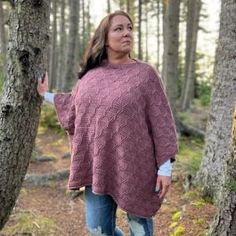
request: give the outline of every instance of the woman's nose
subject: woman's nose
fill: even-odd
[[[130,36],[131,33],[129,29],[124,29],[123,36]]]

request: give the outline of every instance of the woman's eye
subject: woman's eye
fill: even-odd
[[[123,29],[120,27],[116,28],[115,27],[115,31],[121,31]]]
[[[127,28],[131,31],[133,30],[133,27],[131,26]]]

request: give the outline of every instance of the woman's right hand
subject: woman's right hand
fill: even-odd
[[[48,75],[46,70],[44,77],[40,78],[38,81],[37,90],[40,96],[44,97],[45,92],[48,91]]]

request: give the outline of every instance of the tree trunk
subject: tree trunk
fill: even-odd
[[[61,91],[62,89],[62,84],[64,76],[65,60],[65,56],[66,52],[65,48],[66,44],[66,39],[65,22],[65,0],[61,0],[60,9],[60,38],[59,55],[58,66],[59,72],[57,76],[57,83],[56,87],[58,91]]]
[[[90,5],[90,0],[88,0],[87,9],[87,41],[91,40],[90,39],[91,31],[91,18],[90,11],[90,7],[91,3]]]
[[[156,7],[157,11],[157,23],[156,21],[157,25],[157,68],[159,68],[160,64],[160,0],[156,0],[157,8]]]
[[[111,13],[111,9],[110,0],[107,0],[107,12],[108,14]]]
[[[183,87],[181,95],[181,109],[184,111],[190,108],[190,106],[194,98],[195,89],[194,88],[196,75],[195,74],[195,61],[196,57],[197,39],[198,32],[199,20],[201,5],[201,0],[188,0],[187,5],[188,12],[187,13],[187,29],[186,40],[185,61],[185,74],[184,78],[185,78]]]
[[[6,53],[6,40],[5,29],[4,24],[5,24],[4,20],[4,16],[3,5],[2,1],[0,1],[0,52],[3,56],[5,59]]]
[[[138,3],[138,57],[141,61],[143,59],[142,46],[142,0],[139,0]]]
[[[164,71],[166,70],[165,65],[166,67],[166,56],[165,54],[167,50],[167,42],[166,44],[167,36],[166,34],[167,30],[166,32],[167,20],[167,1],[163,0],[162,1],[162,23],[163,21],[162,25],[163,39],[163,47],[162,64],[162,78],[164,78]]]
[[[83,23],[81,18],[82,14],[81,0],[79,0],[78,3],[79,4],[78,9],[79,7],[78,14],[79,12],[78,21],[78,29],[77,36],[78,40],[76,44],[76,56],[75,60],[79,62],[80,64],[81,58],[82,58],[84,54],[83,55],[84,49],[82,48],[86,46],[83,46],[83,32],[82,23]]]
[[[49,1],[43,1],[26,0],[22,1],[17,1],[11,11],[10,24],[9,49],[7,75],[0,106],[0,231],[8,219],[22,185],[27,169],[31,155],[36,135],[40,112],[41,100],[36,90],[38,77],[45,71],[45,64],[47,52],[47,46],[49,42],[48,28],[49,24]]]
[[[126,8],[128,14],[130,11],[130,0],[126,0]]]
[[[82,40],[83,38],[82,43],[82,49],[83,47],[82,51],[82,55],[83,55],[86,47],[87,42],[86,37],[86,28],[85,24],[86,25],[85,10],[85,4],[84,0],[82,0],[81,4],[82,10]]]
[[[202,186],[204,193],[218,200],[221,192],[222,184],[224,177],[224,172],[223,167],[228,153],[228,149],[230,141],[230,130],[232,126],[232,118],[231,118],[234,108],[234,103],[236,100],[236,62],[235,64],[236,52],[235,48],[236,46],[236,31],[231,29],[236,29],[236,2],[233,0],[223,0],[222,3],[220,23],[219,44],[216,53],[216,60],[214,75],[215,79],[212,93],[210,114],[209,117],[206,134],[206,144],[204,149],[204,153],[200,169],[197,175],[197,179],[200,185]]]
[[[145,21],[145,25],[146,27],[145,31],[146,37],[145,36],[146,51],[145,56],[145,60],[147,63],[149,58],[148,51],[148,40],[149,36],[148,33],[149,35],[148,30],[148,3],[146,0],[145,5],[145,19],[146,17]]]
[[[179,36],[179,16],[180,0],[169,0],[166,4],[166,8],[164,28],[164,45],[163,75],[163,79],[166,86],[167,93],[174,115],[176,110],[176,102],[178,95],[177,87],[178,77],[178,58]]]
[[[53,17],[52,35],[51,49],[50,56],[50,70],[49,77],[50,75],[49,82],[49,90],[51,91],[56,88],[56,82],[57,78],[56,74],[57,62],[57,0],[53,0],[52,2],[53,6],[52,5]]]
[[[230,153],[229,157],[226,162],[226,166],[225,183],[221,199],[220,207],[210,231],[210,236],[236,236],[236,106],[235,108],[234,117],[233,121],[231,142]]]
[[[63,91],[70,91],[74,84],[75,84],[77,76],[76,77],[75,66],[76,60],[75,62],[76,56],[76,45],[78,38],[78,26],[79,18],[78,20],[79,14],[78,15],[79,9],[79,1],[69,1],[70,5],[70,22],[68,40],[68,47],[67,56],[66,69],[65,78],[63,82]]]
[[[124,10],[124,0],[120,0],[119,3],[120,6],[120,10]]]

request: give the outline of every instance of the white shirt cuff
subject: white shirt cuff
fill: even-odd
[[[44,97],[45,101],[49,103],[54,104],[54,93],[45,92],[44,95]]]
[[[172,166],[169,159],[168,161],[167,161],[159,167],[159,169],[157,173],[158,175],[163,176],[171,176],[172,168]]]

